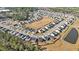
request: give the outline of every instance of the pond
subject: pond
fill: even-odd
[[[75,44],[76,44],[76,42],[78,38],[78,31],[74,28],[71,29],[71,30],[65,38],[64,40],[70,43]]]

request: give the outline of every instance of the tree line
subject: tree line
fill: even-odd
[[[23,41],[23,40],[15,36],[11,35],[10,34],[6,32],[1,32],[0,30],[0,51],[37,51],[41,50],[40,47],[39,47],[36,45],[34,45],[30,42]]]

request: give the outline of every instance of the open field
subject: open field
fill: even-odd
[[[30,24],[26,24],[25,26],[30,28],[37,29],[38,29],[54,21],[52,20],[46,16],[47,17],[43,17],[43,19],[32,23]]]

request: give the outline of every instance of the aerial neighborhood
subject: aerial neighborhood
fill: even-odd
[[[12,36],[18,37],[19,39],[20,40],[24,42],[23,44],[26,43],[28,43],[27,46],[29,43],[27,42],[31,42],[31,43],[34,47],[38,46],[36,47],[40,47],[40,50],[43,50],[43,48],[47,48],[45,50],[53,51],[54,50],[77,50],[79,49],[79,45],[76,43],[79,41],[78,37],[76,38],[74,38],[75,34],[77,36],[79,36],[78,34],[79,32],[78,16],[76,16],[76,15],[72,13],[60,12],[51,11],[50,9],[53,9],[51,8],[46,7],[48,8],[43,7],[45,8],[41,7],[43,8],[39,7],[41,8],[37,7],[39,8],[36,7],[36,8],[31,7],[33,8],[30,7],[22,8],[19,7],[13,8],[6,7],[8,8],[0,8],[0,32],[10,34]],[[74,33],[72,34],[70,33],[72,29],[74,31],[72,32],[77,31]],[[10,47],[13,47],[12,50],[17,50],[14,47],[10,45]],[[70,36],[73,36],[73,38],[72,40]],[[28,48],[31,49],[29,48],[33,49],[29,46]],[[19,49],[18,47],[18,50],[21,50],[22,48]],[[72,45],[75,45],[73,48]],[[17,17],[16,19],[13,17]],[[77,35],[75,33],[78,32]],[[77,46],[75,49],[76,44]],[[22,10],[22,11],[20,10],[21,8]],[[72,7],[71,10],[73,9]],[[64,7],[63,9],[65,9]],[[0,36],[1,38],[1,34]],[[31,10],[32,9],[34,10]],[[31,11],[28,11],[29,10]],[[24,17],[21,17],[22,16]]]

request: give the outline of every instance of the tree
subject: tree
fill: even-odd
[[[4,50],[9,51],[7,50],[12,51],[33,51],[40,50],[40,48],[38,48],[37,44],[36,46],[34,45],[30,42],[23,41],[23,40],[17,37],[13,36],[6,32],[5,33],[0,31],[0,50],[3,51],[3,50],[6,51]]]

